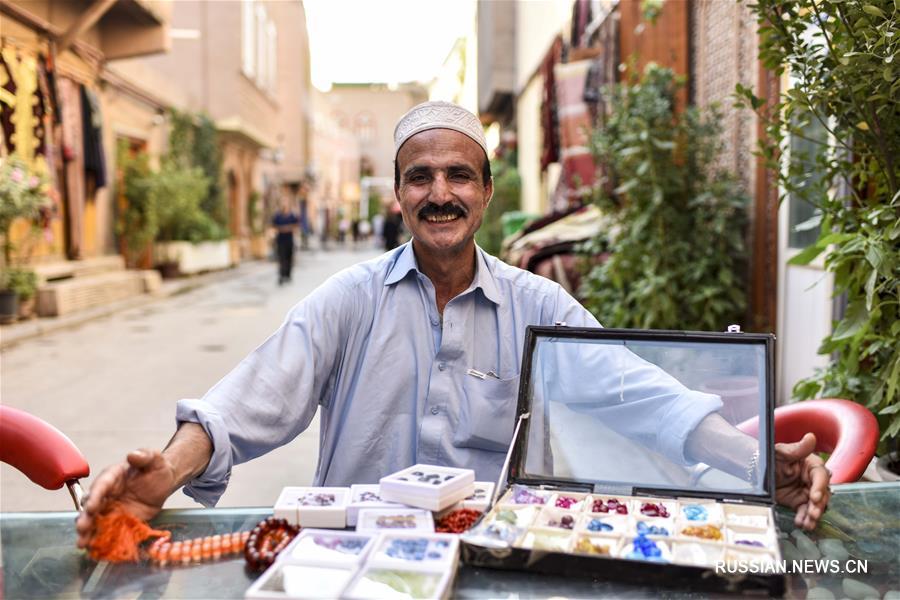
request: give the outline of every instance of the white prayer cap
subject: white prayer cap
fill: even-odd
[[[400,119],[394,130],[395,160],[402,145],[412,136],[423,131],[434,129],[449,129],[457,131],[467,136],[478,144],[487,155],[486,141],[480,121],[473,113],[459,105],[444,101],[427,101],[414,107]]]

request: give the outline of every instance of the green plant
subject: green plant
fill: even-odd
[[[30,168],[26,162],[14,155],[7,157],[0,157],[0,234],[3,238],[3,253],[6,266],[11,264],[13,246],[10,233],[13,222],[18,218],[37,220],[41,209],[49,204],[49,198],[47,194],[47,178],[39,172]]]
[[[224,228],[228,223],[228,212],[224,194],[222,163],[222,158],[214,122],[205,114],[194,114],[182,112],[172,109],[170,115],[169,151],[165,160],[185,169],[199,168],[208,181],[207,189],[200,203],[201,210]]]
[[[602,182],[598,187],[597,203],[612,221],[611,230],[587,246],[591,250],[608,249],[610,256],[603,264],[589,266],[579,292],[584,303],[605,326],[723,331],[728,324],[741,321],[745,310],[745,252],[746,198],[732,174],[715,168],[714,162],[721,148],[719,116],[714,110],[703,113],[692,107],[677,115],[674,109],[674,97],[681,84],[671,70],[649,64],[640,82],[615,85],[607,90],[613,111],[592,138],[592,152],[618,185],[612,194],[604,194]]]
[[[201,203],[207,192],[209,183],[199,168],[185,168],[173,162],[165,162],[158,171],[149,175],[147,180],[153,202],[158,213],[158,231],[156,237],[157,241],[185,241],[198,242],[223,238],[222,228],[208,215],[201,209]]]
[[[499,255],[503,239],[502,215],[509,211],[516,210],[520,207],[521,179],[516,166],[516,160],[514,152],[490,162],[494,183],[494,192],[492,200],[483,216],[482,224],[476,235],[476,241],[487,253],[494,255]]]
[[[37,275],[31,269],[15,268],[10,268],[5,271],[5,289],[15,292],[20,301],[26,301],[34,297],[37,291]]]
[[[809,0],[759,0],[750,6],[760,21],[760,59],[777,74],[789,71],[794,85],[777,99],[762,99],[739,85],[737,95],[761,114],[768,127],[760,151],[779,180],[783,199],[789,195],[811,202],[819,213],[806,227],[819,227],[819,238],[790,262],[804,265],[824,253],[824,265],[834,276],[835,294],[846,298],[846,309],[818,350],[832,358],[828,366],[797,384],[792,393],[801,400],[819,395],[852,398],[876,412],[881,428],[881,452],[900,441],[900,221],[900,32],[900,2],[893,0],[867,0],[848,2]],[[828,134],[821,139],[807,136],[805,128],[811,121]],[[793,140],[805,138],[807,150],[798,154]],[[789,161],[780,159],[789,146],[793,150]]]
[[[248,221],[251,232],[255,235],[261,235],[264,231],[264,226],[261,201],[261,194],[256,190],[252,190],[248,198]]]
[[[117,233],[125,240],[127,251],[131,256],[129,262],[133,263],[134,256],[143,252],[156,236],[159,229],[159,218],[154,194],[148,155],[142,151],[132,155],[126,140],[120,140],[117,149],[117,161],[125,203],[116,224]]]

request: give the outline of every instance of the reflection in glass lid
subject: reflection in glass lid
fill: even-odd
[[[530,406],[523,478],[598,483],[608,487],[684,490],[770,497],[766,483],[767,453],[764,417],[760,425],[760,442],[756,437],[756,417],[766,415],[768,381],[766,336],[744,336],[740,341],[679,336],[656,339],[647,334],[634,339],[611,338],[609,330],[597,337],[569,337],[556,331],[551,338],[538,332],[532,354],[526,399]]]

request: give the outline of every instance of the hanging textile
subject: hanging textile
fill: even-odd
[[[48,108],[46,100],[40,89],[38,82],[38,65],[35,57],[21,54],[13,47],[5,46],[0,51],[0,126],[2,126],[5,148],[8,154],[15,153],[35,169],[46,171],[44,138],[46,133],[44,123]]]
[[[52,75],[48,68],[48,64],[43,55],[40,55],[38,63],[38,85],[41,95],[45,100],[44,104],[43,125],[44,134],[43,139],[43,152],[47,167],[47,175],[53,190],[59,190],[57,169],[61,166],[61,157],[55,134],[55,123],[58,123],[58,108],[57,97],[52,80]]]
[[[593,129],[590,111],[583,98],[586,78],[590,67],[590,61],[584,60],[578,62],[556,65],[554,69],[558,107],[560,140],[560,157],[563,169],[559,184],[563,187],[560,194],[570,206],[579,202],[590,193],[595,179],[596,168],[590,149],[590,139]]]
[[[543,145],[541,155],[541,171],[545,170],[548,165],[559,160],[558,130],[557,113],[556,90],[554,75],[554,66],[561,60],[562,50],[562,42],[561,37],[557,36],[541,64],[540,71],[543,81],[541,112],[541,126],[543,134]]]
[[[62,136],[63,156],[65,165],[67,229],[68,233],[66,253],[70,259],[80,259],[82,248],[82,226],[85,197],[85,191],[83,156],[83,141],[81,95],[78,83],[61,76],[58,81],[62,118]]]
[[[85,172],[93,175],[94,189],[98,189],[106,186],[106,166],[102,135],[102,119],[99,102],[95,93],[82,84],[80,88],[81,96],[81,110],[83,145],[83,160]]]
[[[584,39],[585,31],[592,18],[592,9],[589,0],[575,0],[572,7],[570,43],[571,47],[586,47],[588,40]]]

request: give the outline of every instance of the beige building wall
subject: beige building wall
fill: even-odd
[[[542,77],[536,77],[520,94],[517,104],[518,168],[521,179],[521,196],[522,210],[529,213],[540,214],[546,210],[548,203],[544,193],[543,175],[540,168],[540,162],[543,137],[540,120],[540,111],[543,81]]]
[[[571,17],[573,0],[529,0],[525,2],[519,2],[516,7],[515,89],[520,93],[525,87],[543,59],[554,38],[559,35]]]
[[[360,187],[360,144],[355,133],[340,124],[331,115],[332,104],[330,95],[316,92],[313,98],[313,104],[315,113],[312,143],[315,169],[315,183],[310,191],[310,221],[317,233],[321,233],[322,228],[326,226],[326,214],[328,228],[334,230],[341,215],[352,217],[359,215]]]
[[[571,16],[572,0],[532,0],[516,4],[516,13],[515,80],[517,145],[518,149],[518,166],[522,181],[522,210],[539,214],[546,212],[549,208],[548,190],[549,184],[547,174],[540,171],[540,156],[543,140],[540,119],[543,79],[536,71],[550,48],[553,41],[566,27]]]
[[[393,130],[400,117],[412,107],[428,98],[425,88],[417,84],[403,84],[394,89],[382,84],[337,84],[323,97],[327,104],[323,104],[321,111],[337,123],[339,127],[351,131],[358,140],[361,159],[371,165],[372,169],[371,175],[377,177],[393,177]],[[321,161],[316,156],[316,163],[320,165]]]

